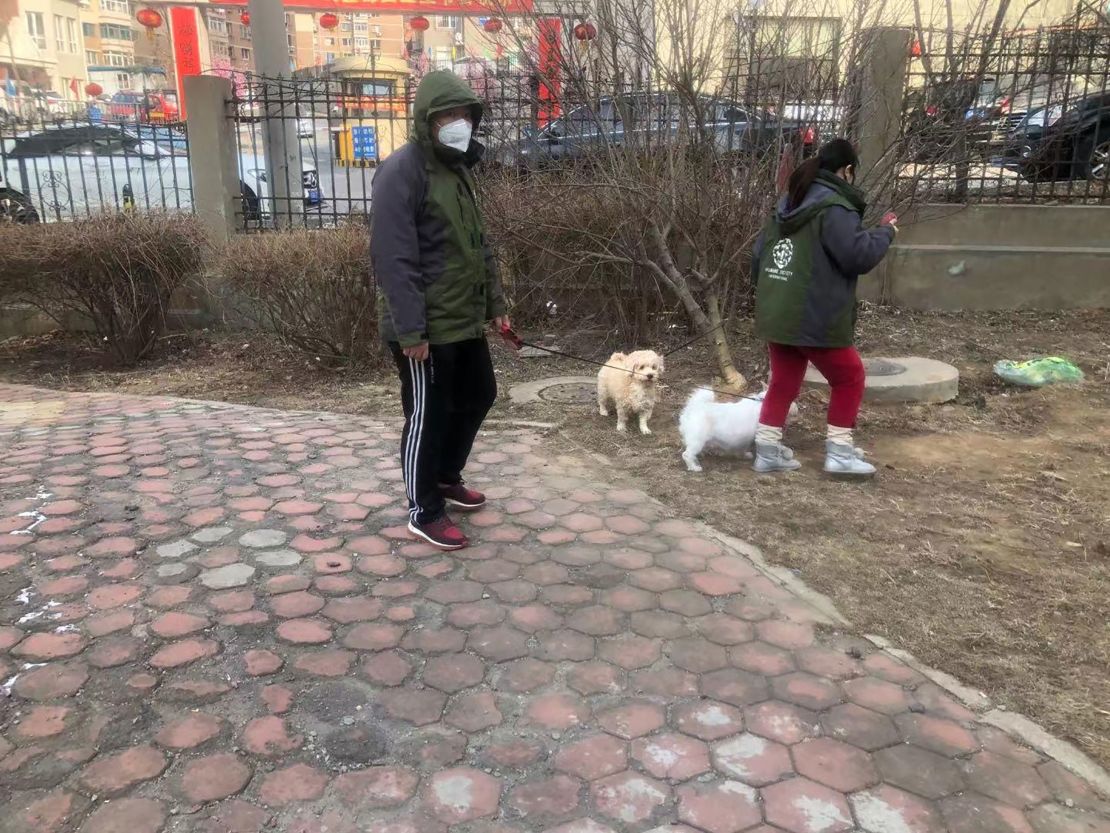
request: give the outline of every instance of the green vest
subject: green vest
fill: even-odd
[[[764,341],[789,345],[821,347],[846,347],[853,343],[855,311],[854,282],[821,280],[831,267],[821,241],[821,221],[824,211],[831,206],[840,206],[856,212],[860,209],[843,196],[834,194],[783,221],[774,211],[764,228],[757,275],[755,324],[757,337]]]

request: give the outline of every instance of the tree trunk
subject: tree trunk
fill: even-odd
[[[723,325],[717,292],[714,290],[706,293],[707,321],[714,352],[721,376],[720,388],[730,393],[742,393],[747,385],[747,379],[736,369]]]

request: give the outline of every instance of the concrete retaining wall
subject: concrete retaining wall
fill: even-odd
[[[1110,206],[980,206],[922,206],[904,219],[898,239],[883,264],[860,282],[860,297],[914,309],[948,311],[971,310],[1110,308]]]

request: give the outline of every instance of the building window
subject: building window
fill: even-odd
[[[454,30],[458,28],[459,18],[455,16],[441,15],[437,17],[437,28]]]
[[[433,63],[438,68],[451,68],[453,61],[453,47],[449,46],[436,46],[433,52]]]
[[[335,38],[332,37],[324,38],[325,46],[331,47],[335,46]]]
[[[344,47],[350,47],[351,45],[351,39],[349,38],[342,38],[341,42],[341,46]]]
[[[239,56],[241,60],[250,62],[251,58],[251,50],[247,48],[242,48],[242,46],[239,50]]]
[[[132,40],[132,31],[130,27],[116,24],[106,24],[102,23],[100,26],[100,34],[101,38],[106,39],[124,41],[128,41]]]
[[[336,54],[333,52],[326,52],[326,63],[334,63],[336,59]]]
[[[105,50],[103,54],[103,60],[105,64],[118,67],[124,67],[133,65],[134,60],[131,54],[108,50]]]
[[[40,50],[45,50],[47,46],[44,18],[43,13],[27,11],[26,14],[26,22],[28,35]]]
[[[240,39],[245,40],[250,37],[249,31],[247,26],[240,24],[238,26],[238,34]]]
[[[354,31],[357,33],[365,33],[369,31],[369,24],[366,22],[355,22],[354,27]]]
[[[100,63],[100,57],[98,53],[94,51],[86,51],[85,56],[86,64],[89,66],[94,66]]]
[[[82,29],[84,37],[91,38],[96,37],[96,28],[94,24],[86,22],[82,23]]]
[[[132,76],[127,73],[116,73],[116,84],[120,90],[130,90],[132,87]]]
[[[129,3],[125,0],[100,0],[100,7],[102,11],[111,12],[124,15],[130,15]]]
[[[72,18],[66,18],[67,51],[71,54],[78,54],[78,49],[77,20]]]
[[[354,44],[357,48],[364,49],[364,50],[369,48],[369,39],[364,37],[359,37],[354,39]]]
[[[53,20],[55,31],[56,51],[60,53],[65,53],[64,28],[64,20],[62,16],[58,15],[54,15]]]

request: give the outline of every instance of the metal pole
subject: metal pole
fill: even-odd
[[[260,78],[265,109],[263,113],[263,140],[271,216],[277,228],[298,224],[304,207],[300,142],[297,132],[297,98],[291,77],[283,0],[249,0],[250,25],[255,71]]]

